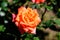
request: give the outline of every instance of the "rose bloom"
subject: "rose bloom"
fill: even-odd
[[[43,3],[45,2],[45,0],[32,0],[33,3],[38,3],[36,4]]]
[[[41,21],[38,14],[36,9],[34,9],[34,10],[28,7],[29,8],[21,7],[19,8],[18,9],[18,14],[16,15],[17,14],[12,14],[13,18],[12,16],[12,21],[15,22],[16,25],[21,33],[22,34],[26,32],[27,33],[37,34],[36,33],[36,27]]]

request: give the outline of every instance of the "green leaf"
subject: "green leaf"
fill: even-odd
[[[59,27],[60,25],[60,19],[57,19],[53,21],[56,23]]]
[[[39,40],[39,38],[38,37],[34,37],[33,40]]]
[[[48,20],[45,22],[42,23],[46,26],[43,27],[51,27],[53,25],[53,21],[52,20]]]
[[[33,36],[33,34],[27,34],[27,36],[25,37],[32,38]]]
[[[26,34],[22,34],[21,37],[24,37],[25,35]]]
[[[30,38],[25,38],[25,40],[30,40]]]
[[[58,10],[60,13],[60,8]]]
[[[54,8],[51,6],[44,6],[48,9],[46,10],[52,10]]]
[[[56,0],[50,0],[52,4],[53,3],[55,6],[57,4]]]
[[[9,8],[6,7],[2,8],[4,11],[8,11],[8,9]]]
[[[4,32],[6,28],[2,25],[0,25],[0,32]]]
[[[58,40],[60,40],[60,32],[58,32],[57,37]]]
[[[57,17],[60,18],[60,8],[59,8],[57,13]]]
[[[1,5],[1,7],[7,7],[8,6],[7,2],[2,2]]]
[[[13,0],[13,3],[16,3],[20,0]]]

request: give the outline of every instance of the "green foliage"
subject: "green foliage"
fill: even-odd
[[[60,40],[60,32],[58,32],[57,37],[58,40]]]
[[[0,25],[0,32],[4,32],[6,28],[2,25]]]
[[[60,19],[57,19],[53,21],[56,23],[59,27],[60,25]]]
[[[33,40],[39,40],[39,38],[38,37],[34,37]]]
[[[44,22],[43,21],[41,26],[45,28],[51,27],[53,24],[53,20],[48,20]]]
[[[55,5],[57,4],[56,0],[51,0],[51,3]]]
[[[6,2],[2,2],[1,5],[2,9],[3,7],[7,7],[8,5],[8,3]]]
[[[27,37],[28,38],[32,38],[33,36],[33,34],[27,34],[26,38]]]
[[[32,40],[29,38],[25,38],[25,40]]]
[[[57,17],[60,18],[60,8],[59,8],[57,13]]]
[[[54,8],[51,6],[44,6],[48,9],[46,10],[52,10]]]

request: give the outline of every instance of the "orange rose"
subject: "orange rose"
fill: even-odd
[[[15,22],[15,24],[16,24],[18,28],[22,35],[24,32],[35,34],[36,32],[36,27],[41,21],[38,14],[36,9],[32,10],[32,9],[28,7],[27,10],[25,7],[22,7],[18,8],[18,15],[17,13],[16,18],[14,14],[13,15],[13,22]]]
[[[44,0],[32,0],[33,3],[44,3],[46,1]]]

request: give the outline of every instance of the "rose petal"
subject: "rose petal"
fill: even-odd
[[[16,14],[13,13],[12,16],[12,22],[14,22],[16,17]]]

